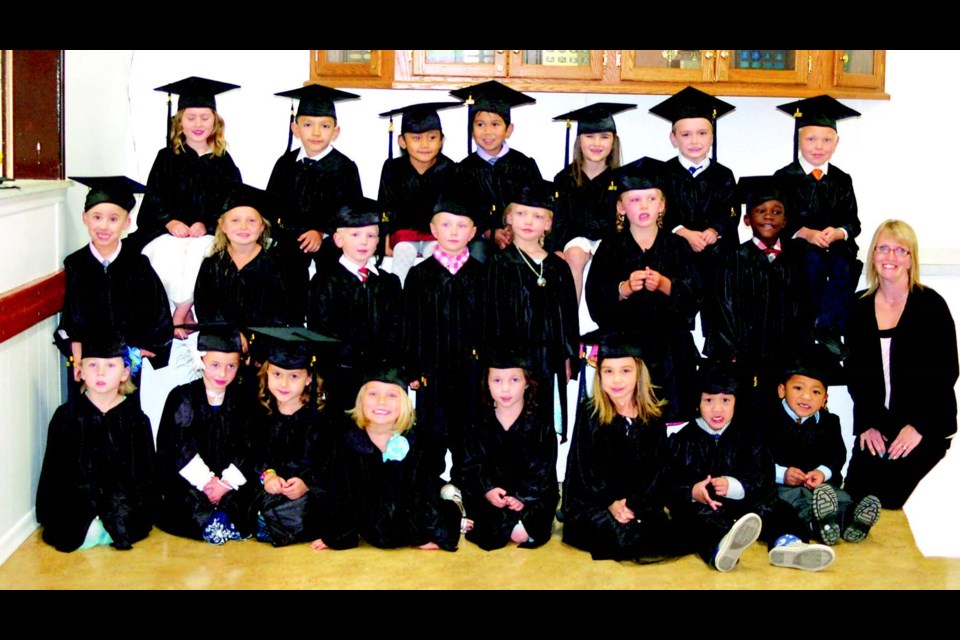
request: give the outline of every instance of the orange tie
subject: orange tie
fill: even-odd
[[[361,277],[361,282],[364,283],[367,281],[369,270],[367,267],[362,267],[358,270]]]
[[[813,169],[811,173],[816,180],[820,181],[823,175],[823,171],[821,169],[817,168]]]

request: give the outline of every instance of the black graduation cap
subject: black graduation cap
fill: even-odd
[[[106,202],[114,204],[129,212],[134,208],[136,201],[134,195],[145,192],[145,185],[123,176],[106,176],[102,177],[72,177],[71,179],[91,188],[85,199],[84,212],[99,204]]]
[[[172,94],[178,94],[178,111],[189,108],[209,108],[216,111],[215,95],[241,87],[238,85],[192,76],[154,89],[168,94],[167,105],[167,145],[171,144],[170,137],[172,122]]]
[[[245,183],[231,181],[227,189],[227,194],[221,209],[221,213],[225,213],[230,210],[239,207],[250,207],[258,211],[263,218],[273,219],[271,214],[275,213],[280,201],[274,194]]]
[[[642,351],[634,338],[622,333],[607,333],[601,337],[598,349],[597,362],[598,366],[604,359],[611,358],[633,357],[643,359]]]
[[[521,368],[529,371],[533,371],[533,365],[528,353],[512,344],[495,344],[486,358],[486,366],[489,368],[504,369],[515,368]]]
[[[616,133],[617,129],[613,116],[624,111],[636,108],[636,104],[600,102],[559,115],[553,118],[554,121],[566,121],[565,164],[569,164],[570,130],[572,121],[578,122],[577,135],[595,133],[609,132]]]
[[[83,342],[82,358],[112,358],[119,357],[123,358],[126,365],[130,365],[128,350],[128,346],[122,337],[112,330],[108,330],[100,332],[96,332],[90,336],[86,336]]]
[[[351,202],[340,207],[334,218],[334,228],[352,228],[379,225],[386,222],[382,208],[378,201],[368,198],[363,197],[355,199]]]
[[[249,327],[251,347],[254,358],[261,363],[268,362],[283,369],[310,369],[324,350],[341,343],[340,341],[300,327],[284,327],[280,328],[264,327]]]
[[[240,333],[237,329],[219,323],[207,325],[191,325],[186,328],[195,328],[199,330],[197,345],[197,350],[204,352],[211,351],[227,353],[242,353],[243,349]]]
[[[296,118],[300,116],[329,117],[336,118],[335,102],[344,100],[359,99],[360,95],[342,91],[319,84],[311,84],[294,89],[273,94],[280,97],[291,97],[290,125],[294,123]],[[288,151],[292,148],[292,128],[288,134]],[[300,100],[294,113],[293,100]]]
[[[531,207],[541,208],[553,211],[556,205],[556,191],[553,183],[545,180],[534,179],[522,185],[510,195],[509,202],[524,205]]]
[[[859,117],[861,113],[847,106],[828,95],[822,95],[811,98],[804,99],[780,105],[776,108],[794,117],[795,123],[794,146],[794,160],[798,153],[798,135],[801,128],[807,126],[823,126],[837,130],[836,121],[852,117]]]
[[[713,394],[726,394],[737,395],[737,382],[730,364],[722,362],[703,359],[698,370],[698,385],[700,393]]]
[[[739,179],[737,186],[737,192],[738,202],[745,204],[747,213],[757,206],[771,200],[775,200],[785,203],[787,185],[783,179],[773,176],[746,176]]]
[[[433,209],[433,214],[443,213],[447,213],[470,218],[475,225],[485,217],[485,211],[483,211],[477,206],[475,198],[470,196],[465,187],[447,187],[441,193]]]
[[[835,355],[822,345],[818,343],[805,350],[805,352],[786,366],[780,380],[785,383],[792,375],[800,375],[820,381],[826,387],[843,383],[843,370]]]
[[[386,364],[370,367],[364,374],[361,381],[361,385],[368,383],[366,382],[376,381],[395,384],[406,390],[409,382],[402,369],[396,365]]]
[[[408,133],[422,133],[427,131],[436,130],[442,131],[441,121],[436,111],[462,106],[461,102],[432,102],[413,104],[378,114],[381,118],[390,117],[388,152],[388,158],[393,158],[393,116],[402,115],[401,128],[401,134]]]
[[[475,114],[480,111],[484,111],[498,114],[503,118],[506,125],[511,125],[510,112],[511,108],[536,102],[536,100],[524,94],[494,80],[465,87],[450,92],[451,95],[463,101],[468,107],[468,153],[472,152],[472,126]]]
[[[712,160],[716,163],[717,153],[717,133],[716,120],[734,110],[736,106],[689,86],[650,109],[649,112],[665,119],[674,124],[680,120],[688,118],[704,118],[710,121],[713,127],[714,139],[712,154]]]
[[[665,163],[656,159],[648,157],[643,157],[619,168],[615,172],[614,179],[618,192],[622,194],[627,191],[655,188],[664,189],[664,171]]]

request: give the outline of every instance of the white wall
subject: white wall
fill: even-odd
[[[165,95],[151,89],[192,74],[240,84],[242,88],[219,96],[218,107],[226,121],[231,153],[249,183],[265,187],[273,162],[285,149],[289,102],[271,94],[300,86],[309,76],[309,51],[68,51],[66,55],[66,175],[104,175],[122,173],[145,182],[157,150],[164,144]],[[891,101],[847,100],[864,117],[840,123],[841,142],[834,160],[854,177],[865,236],[882,220],[893,216],[909,219],[919,233],[924,262],[956,265],[940,271],[944,289],[960,275],[960,217],[957,203],[945,198],[940,187],[956,181],[952,149],[944,144],[953,137],[926,112],[927,104],[956,104],[960,87],[941,80],[953,77],[960,60],[960,51],[889,51],[887,55],[887,88]],[[4,543],[17,539],[30,517],[43,436],[33,425],[46,422],[57,401],[44,395],[60,362],[48,340],[52,320],[0,346],[0,406],[14,407],[0,433],[4,443],[0,450],[0,559]],[[668,140],[669,124],[645,112],[664,97],[537,93],[538,104],[515,110],[513,146],[535,158],[548,179],[562,168],[564,124],[550,121],[553,116],[594,101],[637,102],[639,109],[617,116],[626,161],[645,154],[666,159],[674,154]],[[770,173],[791,160],[793,120],[774,108],[787,99],[727,97],[738,108],[718,124],[720,160],[740,176]],[[386,155],[386,123],[375,114],[409,103],[449,99],[445,90],[355,90],[363,99],[340,104],[339,113],[342,132],[336,146],[358,163],[366,195],[376,197],[380,168]],[[70,189],[67,215],[47,228],[60,228],[50,247],[58,254],[39,258],[30,237],[45,227],[32,225],[3,239],[4,272],[20,281],[0,287],[1,291],[54,270],[64,255],[87,242],[79,220],[84,188]],[[445,151],[455,161],[465,156],[466,112],[462,109],[440,112],[447,137]],[[44,365],[22,368],[31,356]],[[25,264],[38,271],[35,276],[22,272]],[[952,297],[953,310],[960,311],[960,298]]]

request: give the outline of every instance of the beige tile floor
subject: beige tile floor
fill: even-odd
[[[870,537],[864,543],[837,545],[837,561],[824,572],[814,573],[776,568],[768,564],[764,545],[756,544],[745,552],[737,569],[722,575],[692,556],[652,566],[591,560],[589,555],[561,543],[559,525],[550,543],[537,550],[504,549],[488,553],[464,541],[457,553],[408,549],[386,551],[364,546],[354,550],[313,552],[305,544],[279,549],[249,540],[216,547],[200,542],[176,538],[156,530],[129,553],[103,548],[69,554],[60,553],[43,543],[36,532],[0,568],[0,589],[507,589],[960,589],[960,559],[923,558],[917,549],[902,511],[885,511]]]

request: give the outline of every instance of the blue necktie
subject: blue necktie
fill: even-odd
[[[702,166],[691,167],[693,166],[689,167],[689,171],[692,177],[701,167]]]
[[[497,162],[498,158],[494,157],[488,159],[488,163],[492,166]]]

